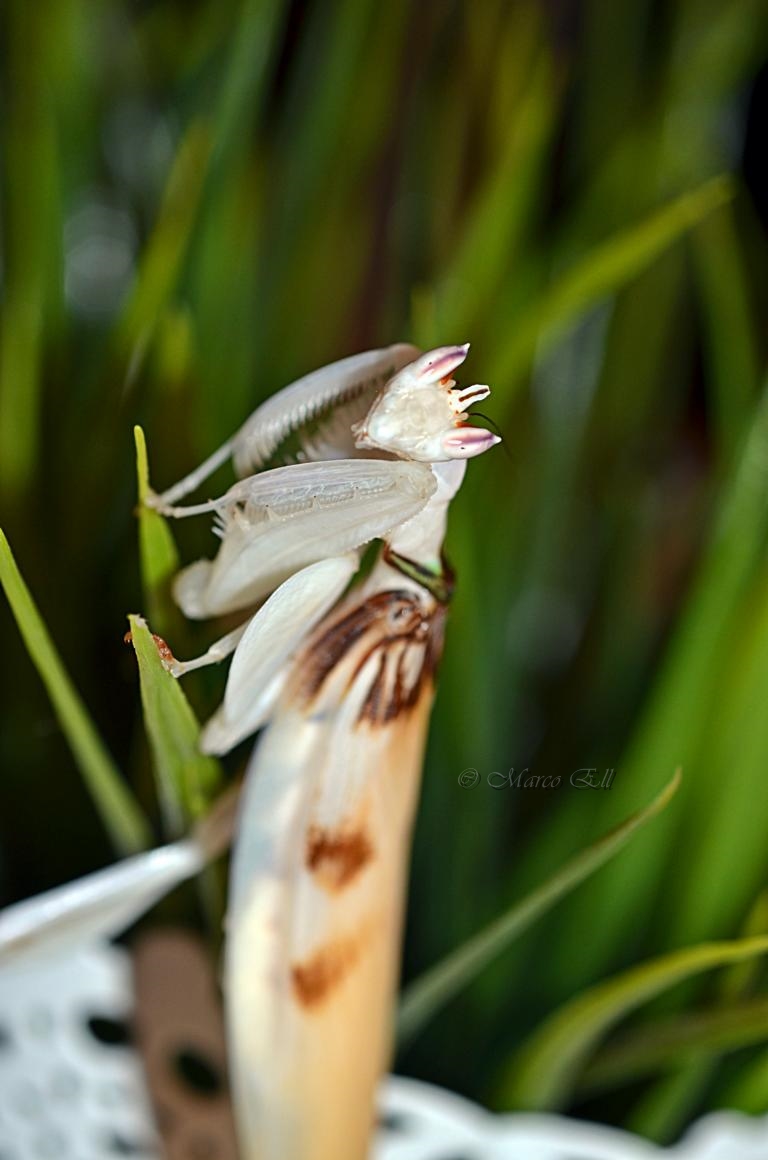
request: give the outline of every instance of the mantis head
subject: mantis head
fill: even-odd
[[[499,442],[499,437],[489,431],[469,425],[466,408],[488,397],[490,390],[485,384],[459,388],[451,376],[453,371],[465,361],[470,344],[437,348],[426,353],[400,370],[379,394],[365,418],[352,427],[358,448],[384,450],[405,458],[425,462],[438,462],[475,457]]]

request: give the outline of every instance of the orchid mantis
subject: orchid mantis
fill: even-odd
[[[458,387],[450,375],[466,358],[468,346],[448,346],[423,354],[401,345],[343,360],[288,387],[259,408],[237,435],[197,470],[152,503],[170,517],[213,513],[222,545],[214,561],[199,561],[178,575],[175,596],[186,615],[198,618],[242,611],[248,619],[199,658],[170,666],[176,675],[234,653],[222,706],[203,731],[203,749],[220,754],[267,725],[248,768],[232,870],[225,979],[233,1089],[244,1160],[360,1160],[367,1155],[376,1086],[388,1060],[410,835],[425,738],[452,579],[441,553],[448,507],[463,479],[467,459],[498,443],[497,435],[470,425],[467,407],[490,394],[487,386]],[[186,508],[175,504],[230,455],[240,473],[252,472],[217,499]],[[364,546],[376,538],[385,542],[378,560],[364,582],[351,586]],[[288,453],[294,463],[270,467]]]

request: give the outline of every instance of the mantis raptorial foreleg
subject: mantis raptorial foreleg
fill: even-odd
[[[383,537],[421,511],[436,489],[435,476],[425,464],[393,460],[339,460],[280,468],[240,481],[224,496],[198,508],[216,513],[222,544],[214,561],[199,561],[180,573],[173,588],[175,596],[185,615],[197,619],[253,607],[297,570],[321,559],[354,550],[376,538]]]
[[[413,460],[432,463],[469,458],[479,454],[500,440],[488,431],[468,425],[466,407],[487,397],[491,390],[483,384],[459,389],[450,375],[467,357],[469,344],[438,348],[423,355],[398,373],[376,399],[365,418],[353,426],[357,448],[377,449]]]

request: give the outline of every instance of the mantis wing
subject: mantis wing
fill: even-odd
[[[367,1154],[376,1086],[389,1057],[393,999],[399,970],[400,933],[410,837],[436,666],[441,648],[444,608],[414,588],[391,590],[391,572],[380,569],[384,584],[369,583],[326,619],[297,658],[290,681],[249,765],[233,862],[225,978],[232,1076],[243,1158],[265,1160],[357,1160]]]
[[[419,355],[419,349],[408,344],[397,344],[390,347],[358,354],[338,361],[303,377],[273,395],[257,408],[237,433],[195,470],[154,500],[152,506],[168,506],[193,491],[232,455],[238,476],[243,477],[262,467],[279,452],[289,436],[296,433],[300,458],[314,460],[358,456],[350,425],[362,420],[379,392],[398,371]]]
[[[197,619],[243,609],[257,604],[289,576],[309,564],[359,548],[374,538],[383,537],[422,510],[438,487],[436,479],[428,464],[370,459],[306,463],[275,469],[239,482],[222,498],[183,512],[217,511],[222,545],[214,561],[202,560],[181,571],[173,587],[176,599],[186,616]]]

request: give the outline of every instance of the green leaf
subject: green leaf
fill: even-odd
[[[575,1087],[586,1060],[598,1041],[615,1023],[638,1007],[671,987],[704,971],[742,961],[768,952],[768,937],[706,944],[674,952],[633,968],[586,991],[555,1013],[520,1051],[509,1067],[503,1089],[505,1101],[516,1107],[531,1109],[556,1109],[566,1104]]]
[[[151,840],[149,826],[137,803],[129,791],[65,669],[29,591],[19,571],[5,535],[0,530],[0,580],[27,648],[49,695],[58,719],[98,811],[117,850],[122,853],[133,853],[147,846]]]
[[[220,765],[214,758],[202,754],[199,749],[199,724],[179,683],[164,667],[156,641],[142,617],[134,615],[129,617],[132,640],[138,662],[145,724],[153,755],[160,799],[167,828],[172,835],[185,832],[187,819],[201,817],[220,784]]]
[[[174,540],[167,522],[157,511],[144,505],[150,490],[149,485],[147,452],[144,432],[140,426],[134,426],[139,506],[138,512],[140,561],[142,584],[146,610],[149,620],[162,634],[166,634],[177,618],[169,596],[169,587],[171,578],[179,568],[179,558]]]
[[[710,180],[655,212],[639,224],[621,232],[595,248],[557,279],[541,298],[529,307],[510,329],[508,341],[500,348],[493,377],[499,381],[514,378],[524,369],[541,339],[549,342],[568,325],[597,303],[627,283],[682,235],[733,196],[733,187],[730,178],[721,176]]]
[[[568,862],[558,872],[479,933],[463,944],[406,989],[401,1005],[398,1021],[399,1043],[408,1043],[434,1015],[517,937],[561,898],[572,890],[619,852],[639,829],[665,809],[681,783],[679,770],[664,788],[650,803]]]

